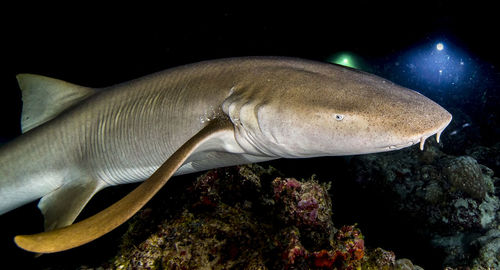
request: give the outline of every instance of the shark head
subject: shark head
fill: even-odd
[[[234,124],[236,141],[247,151],[255,154],[290,158],[305,157],[365,154],[395,150],[417,144],[423,149],[425,140],[436,133],[437,142],[441,133],[451,121],[452,115],[436,103],[417,92],[397,85],[383,78],[360,71],[331,64],[309,63],[258,71],[263,78],[259,83],[251,82],[234,87],[234,91],[224,103],[223,109],[229,116]]]

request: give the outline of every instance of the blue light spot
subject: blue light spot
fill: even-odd
[[[444,48],[444,47],[443,43],[439,42],[441,43],[437,43],[436,48],[438,51],[442,51]]]
[[[441,91],[458,90],[464,87],[468,87],[471,83],[468,78],[474,75],[477,70],[474,60],[461,48],[452,42],[436,41],[429,43],[424,42],[420,44],[400,55],[393,61],[398,64],[390,66],[394,68],[391,79],[406,86],[432,92]]]

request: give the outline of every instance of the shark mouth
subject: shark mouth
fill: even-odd
[[[419,149],[423,152],[426,140],[426,139],[434,135],[436,135],[436,142],[440,144],[440,138],[443,132],[449,124],[451,122],[452,118],[451,113],[447,122],[442,124],[440,127],[429,132],[421,135],[416,135],[408,140],[403,141],[401,144],[388,145],[388,146],[381,147],[381,151],[385,151],[396,150],[411,146],[417,144],[419,144]]]
[[[419,143],[419,147],[422,152],[424,149],[425,141],[430,137],[434,135],[436,135],[436,140],[439,144],[440,140],[440,137],[443,131],[446,127],[446,126],[439,130],[435,133],[434,132],[429,134],[424,135],[418,138],[418,137],[412,140],[402,144],[394,145],[389,146],[388,149],[393,150],[404,148]]]

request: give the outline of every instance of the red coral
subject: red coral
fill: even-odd
[[[331,268],[333,265],[336,259],[336,256],[332,256],[329,252],[325,250],[322,250],[318,252],[314,252],[312,256],[313,257],[314,265],[314,266],[318,267],[322,267]]]
[[[349,251],[352,255],[353,253],[353,258],[356,260],[360,260],[363,258],[364,254],[364,240],[362,239],[356,239],[354,243],[354,247],[352,247]]]
[[[344,243],[345,244],[338,249],[335,249],[331,251],[323,250],[315,252],[308,256],[311,260],[312,266],[320,268],[331,268],[335,265],[340,267],[340,269],[350,269],[354,264],[362,259],[364,255],[364,243],[363,239],[359,239],[355,238],[354,240],[350,239]],[[352,225],[350,228],[352,229]]]
[[[200,201],[201,205],[207,206],[210,207],[216,207],[217,205],[218,204],[214,202],[210,197],[206,196],[201,196]]]
[[[348,265],[353,262],[360,261],[364,257],[365,251],[364,242],[363,237],[358,229],[354,226],[344,226],[335,234],[336,244],[336,252],[335,256],[342,255],[342,261]],[[341,258],[336,258],[334,259],[338,260]]]

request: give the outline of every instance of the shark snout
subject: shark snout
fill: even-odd
[[[425,140],[431,136],[435,134],[436,136],[436,140],[439,144],[440,140],[440,137],[445,128],[448,126],[452,119],[452,115],[450,113],[446,112],[446,116],[444,120],[435,130],[428,134],[424,134],[421,136],[419,141],[420,145],[420,150],[423,150],[424,148]]]
[[[434,135],[436,136],[436,142],[440,143],[440,138],[442,133],[447,126],[448,126],[452,119],[452,115],[448,112],[443,109],[444,113],[443,112],[444,117],[440,117],[441,120],[436,121],[436,125],[435,128],[431,129],[431,130],[421,134],[419,134],[409,141],[413,144],[419,143],[419,146],[420,150],[424,150],[425,141],[430,137]]]
[[[419,144],[419,149],[423,151],[426,140],[431,137],[435,135],[435,138],[438,143],[440,142],[440,138],[442,133],[451,121],[453,116],[445,110],[441,108],[441,112],[433,118],[432,123],[429,127],[424,129],[420,126],[413,126],[411,134],[408,134],[400,139],[395,143],[385,147],[389,150],[395,150],[404,148],[412,145]],[[418,123],[421,121],[415,121]]]

